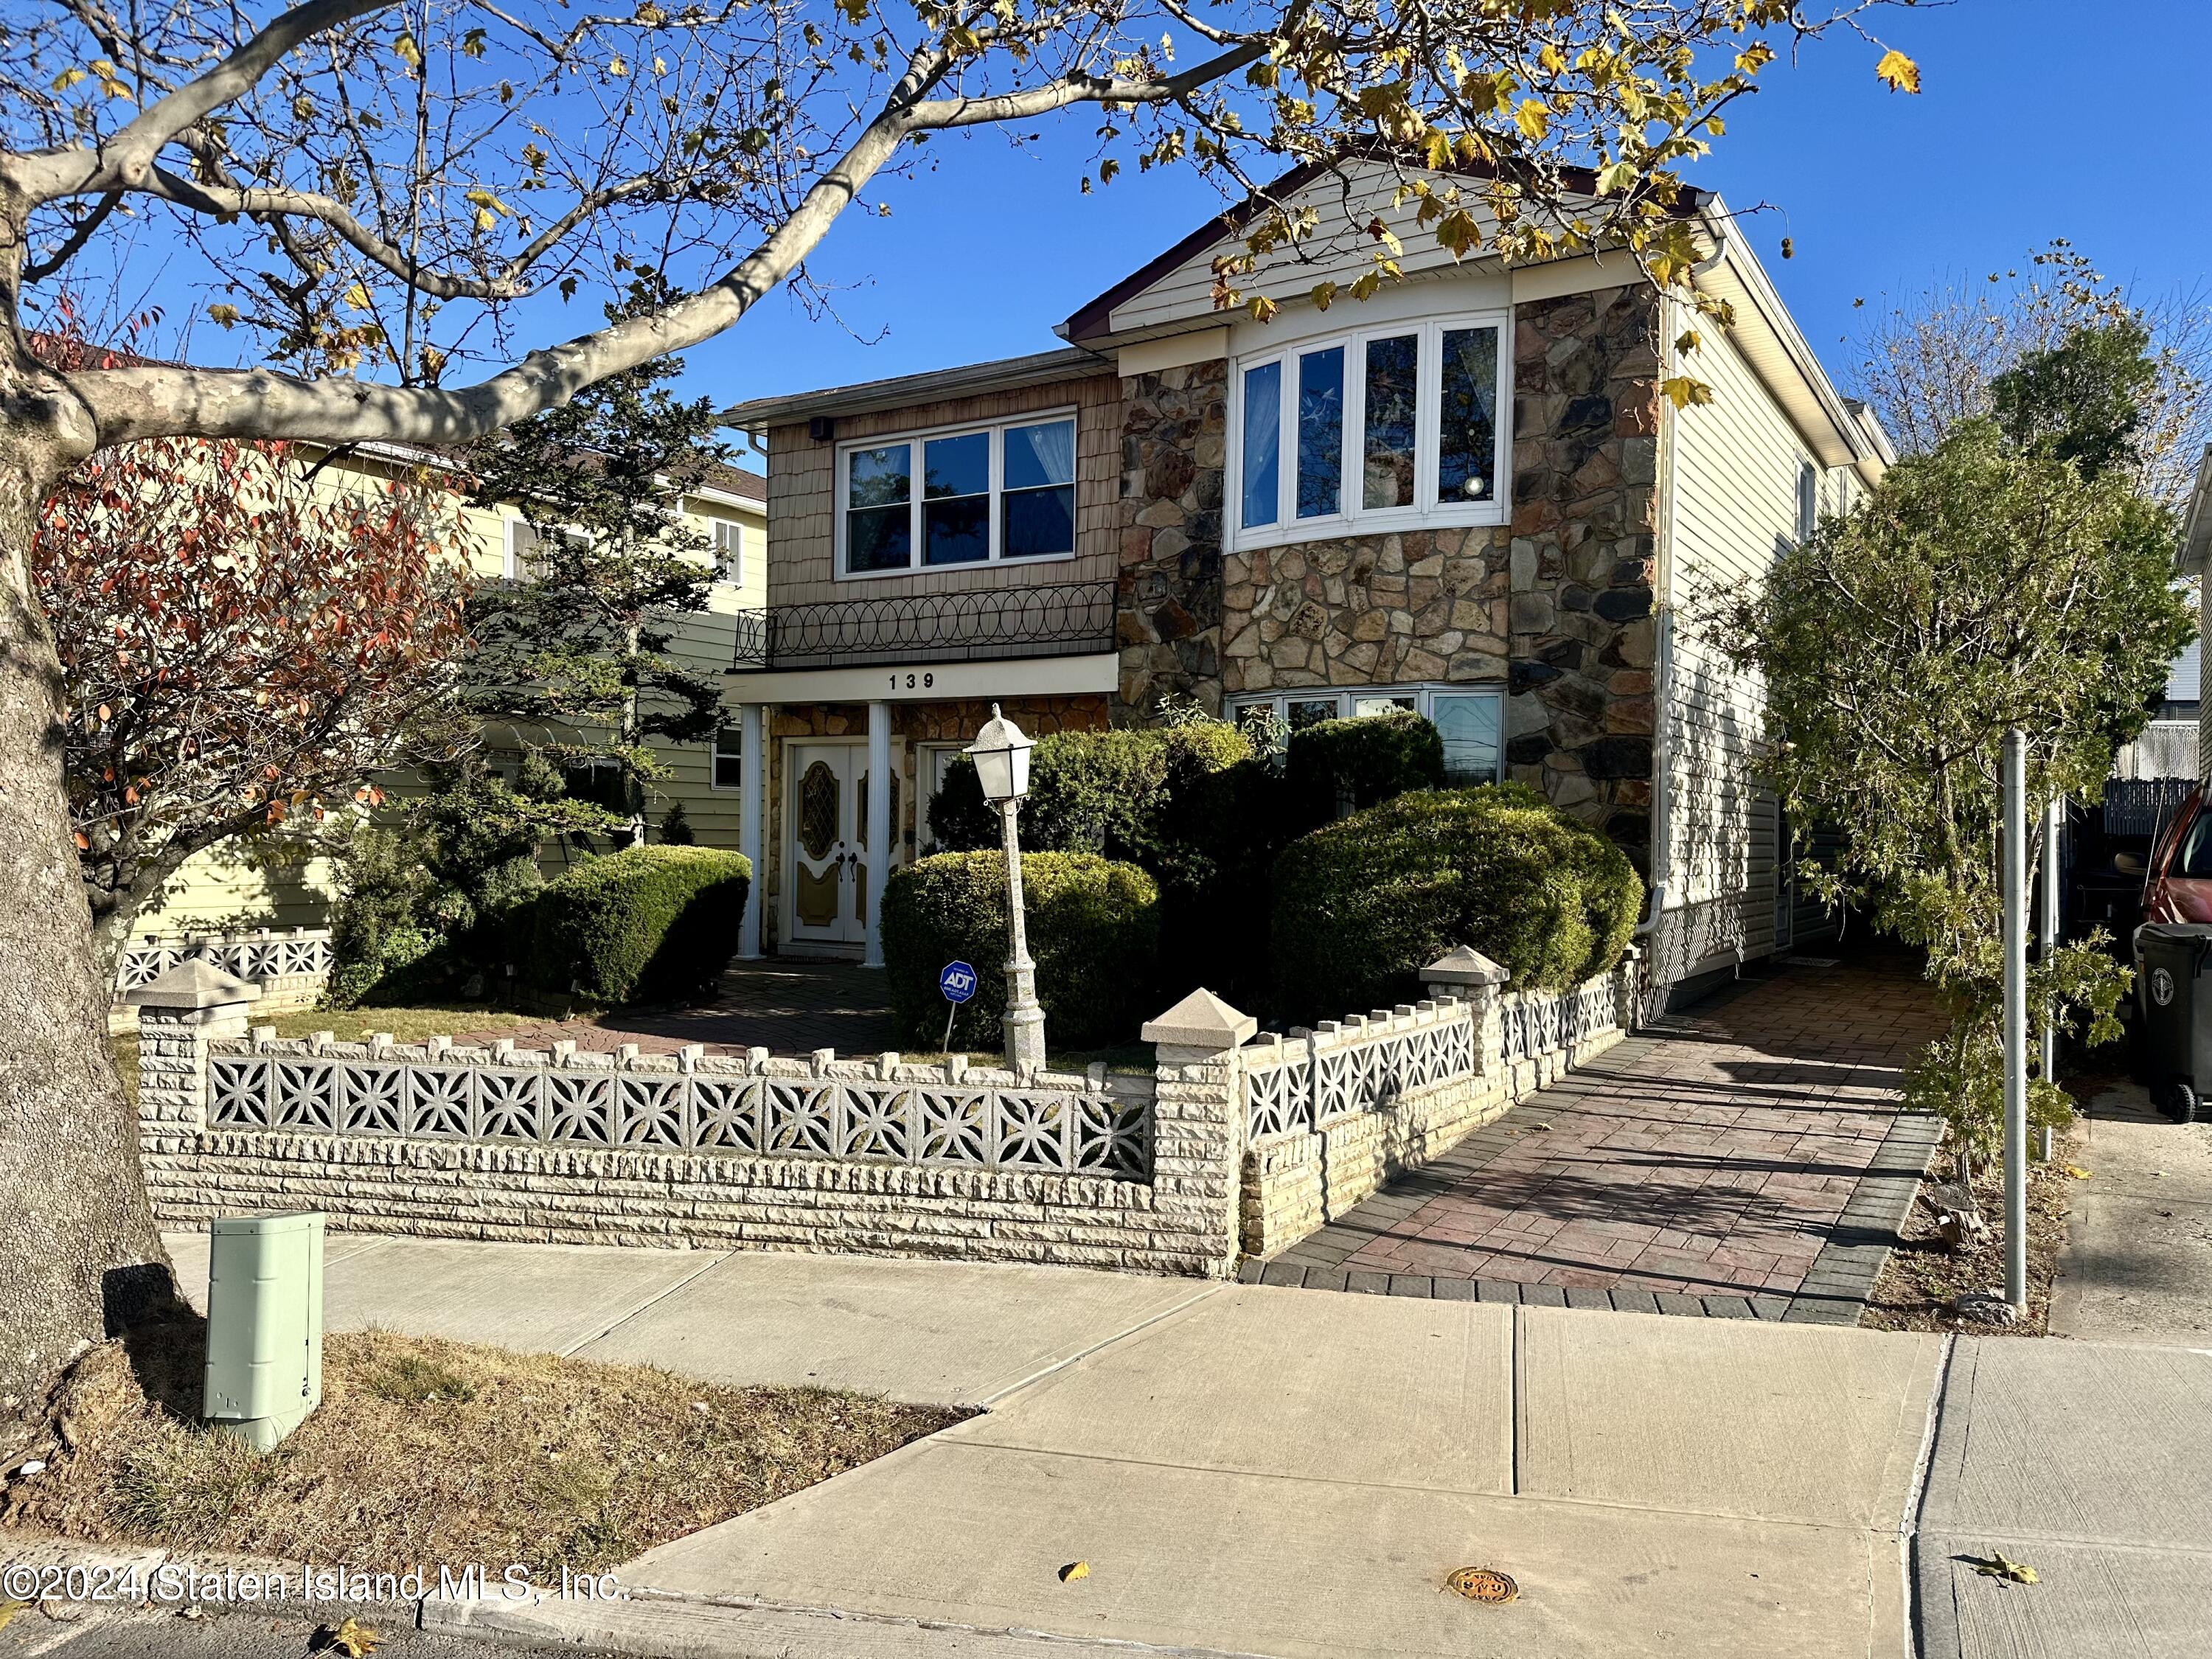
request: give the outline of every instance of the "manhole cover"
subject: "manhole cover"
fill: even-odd
[[[1516,1583],[1508,1575],[1492,1569],[1471,1567],[1456,1570],[1447,1579],[1448,1587],[1462,1596],[1474,1601],[1494,1604],[1508,1602],[1516,1598],[1518,1591]]]

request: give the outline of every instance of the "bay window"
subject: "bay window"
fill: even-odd
[[[865,441],[842,448],[837,459],[839,575],[866,576],[963,564],[1072,557],[1074,550],[1074,416],[1030,416],[976,428]]]
[[[1506,513],[1508,363],[1501,348],[1506,318],[1490,314],[1391,325],[1238,359],[1232,380],[1236,520],[1231,530],[1236,545],[1255,547],[1328,535],[1398,530],[1429,524],[1502,523]]]

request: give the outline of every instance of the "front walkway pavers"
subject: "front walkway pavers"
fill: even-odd
[[[1789,969],[1656,1024],[1474,1133],[1425,1168],[1404,1177],[1247,1276],[1264,1282],[1402,1295],[1447,1295],[1446,1286],[1474,1283],[1478,1297],[1511,1296],[1522,1303],[1771,1318],[1854,1319],[1933,1145],[1932,1121],[1900,1112],[1903,1067],[1942,1025],[1927,988],[1905,968],[1878,960]]]

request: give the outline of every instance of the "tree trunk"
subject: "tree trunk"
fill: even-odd
[[[82,1349],[170,1297],[174,1287],[143,1183],[135,1111],[121,1089],[106,1036],[109,986],[102,978],[66,803],[59,709],[61,672],[31,575],[30,556],[36,509],[64,471],[93,447],[94,434],[82,407],[33,364],[0,361],[0,1407],[33,1401]]]

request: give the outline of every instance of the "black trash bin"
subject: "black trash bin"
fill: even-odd
[[[2136,934],[2140,967],[2137,981],[2139,1075],[2149,1089],[2153,1103],[2167,1115],[2186,1123],[2194,1120],[2207,1093],[2212,1091],[2212,924],[2150,923]]]

